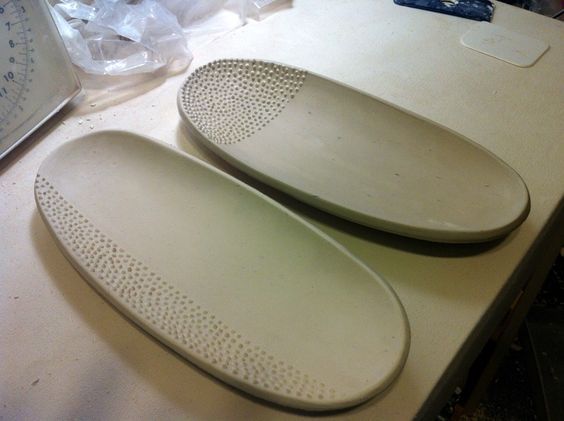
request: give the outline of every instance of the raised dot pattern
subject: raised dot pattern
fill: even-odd
[[[166,334],[175,346],[198,359],[203,360],[242,382],[283,395],[303,400],[320,402],[335,398],[336,391],[306,373],[279,359],[255,345],[199,304],[191,297],[168,282],[118,245],[98,229],[57,191],[50,182],[38,174],[35,183],[36,198],[45,218],[56,235],[74,257],[91,275],[100,280],[100,285],[118,301],[133,309],[137,316],[153,329]]]
[[[251,136],[262,129],[280,114],[289,101],[298,93],[304,82],[307,72],[272,63],[254,60],[235,59],[214,61],[195,70],[187,79],[181,89],[181,105],[192,124],[211,141],[218,144],[230,144],[239,142]]]

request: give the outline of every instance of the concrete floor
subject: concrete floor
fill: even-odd
[[[560,11],[561,11],[564,5],[561,0],[501,0],[505,3],[514,5],[531,11],[537,13],[547,16],[551,17],[555,15]],[[564,15],[559,17],[559,20],[564,20]]]
[[[437,421],[459,420],[464,421],[527,421],[531,420],[548,421],[564,420],[564,259],[564,249],[554,264],[542,289],[533,304],[519,333],[498,370],[484,397],[475,412],[456,417],[455,408],[462,394],[461,390],[456,392],[438,417]]]

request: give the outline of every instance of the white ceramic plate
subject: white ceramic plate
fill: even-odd
[[[409,332],[407,320],[401,305],[391,288],[377,275],[330,238],[267,197],[231,177],[170,147],[127,132],[99,132],[63,145],[42,163],[35,185],[36,203],[45,222],[71,263],[109,301],[148,332],[209,373],[252,394],[283,405],[310,410],[335,409],[357,404],[382,391],[400,373],[408,352]]]
[[[213,151],[242,170],[314,206],[361,224],[407,236],[434,241],[459,243],[486,241],[505,235],[523,222],[529,212],[529,198],[526,186],[516,172],[496,157],[476,144],[446,129],[363,93],[316,75],[283,65],[253,60],[219,60],[195,70],[180,89],[178,100],[179,109],[190,130]]]

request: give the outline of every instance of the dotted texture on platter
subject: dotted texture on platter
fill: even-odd
[[[336,397],[335,391],[302,371],[279,359],[252,343],[209,311],[198,304],[195,299],[171,284],[126,251],[98,229],[57,191],[44,177],[38,175],[35,182],[36,197],[43,215],[58,238],[81,266],[99,281],[101,287],[117,301],[127,308],[153,330],[162,334],[179,349],[204,361],[241,382],[286,396],[319,403]]]
[[[181,105],[191,124],[211,141],[218,144],[229,144],[239,142],[259,131],[279,115],[290,100],[298,93],[304,82],[307,72],[272,63],[253,60],[221,60],[212,62],[197,69],[187,78],[180,92]]]

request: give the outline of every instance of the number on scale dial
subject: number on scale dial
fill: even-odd
[[[24,111],[23,104],[28,98],[29,90],[28,86],[32,79],[34,60],[34,53],[32,33],[28,25],[29,19],[21,0],[0,0],[0,137],[16,119],[19,112]]]

